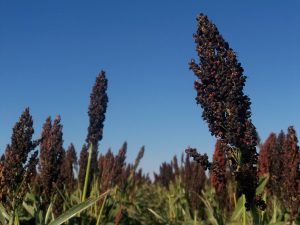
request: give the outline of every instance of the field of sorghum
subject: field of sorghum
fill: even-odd
[[[180,224],[186,225],[209,224],[217,225],[228,224],[300,224],[300,152],[296,132],[292,126],[285,132],[271,133],[265,143],[260,143],[255,127],[251,120],[250,101],[249,97],[243,93],[246,78],[234,52],[223,38],[216,27],[206,16],[201,14],[197,19],[198,29],[194,36],[199,63],[194,60],[190,61],[190,68],[197,77],[194,86],[197,92],[196,102],[203,108],[203,118],[208,124],[211,134],[217,138],[212,162],[208,161],[208,156],[199,154],[196,149],[189,146],[179,160],[176,156],[169,162],[163,162],[153,180],[137,167],[144,153],[144,146],[140,149],[133,163],[126,163],[127,142],[123,144],[115,156],[110,149],[105,153],[98,154],[98,143],[102,139],[106,108],[108,104],[107,89],[107,81],[104,70],[98,75],[90,98],[89,113],[89,124],[86,141],[82,148],[78,160],[74,146],[70,144],[66,150],[63,146],[63,136],[61,119],[58,115],[54,120],[47,118],[39,139],[33,140],[33,120],[27,107],[13,129],[11,140],[0,159],[0,224],[117,224],[133,225],[144,224],[167,224],[171,225]]]

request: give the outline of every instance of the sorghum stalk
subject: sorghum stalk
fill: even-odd
[[[91,143],[93,147],[92,152],[91,165],[89,175],[89,180],[92,181],[93,177],[97,172],[98,145],[98,141],[102,140],[103,135],[103,131],[105,116],[106,108],[107,110],[108,97],[106,93],[107,87],[107,80],[104,71],[101,71],[97,77],[90,98],[90,102],[88,114],[89,116],[89,123],[88,132],[86,140],[88,149]],[[80,158],[81,164],[86,164],[88,163],[83,161],[88,158],[83,153],[84,158]],[[85,174],[86,167],[81,167],[80,165],[80,170],[79,174]],[[88,194],[91,186],[89,181]]]

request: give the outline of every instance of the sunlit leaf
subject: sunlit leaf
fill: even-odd
[[[48,225],[59,225],[67,221],[78,213],[79,213],[84,210],[88,208],[107,195],[110,191],[111,190],[108,190],[97,198],[93,199],[88,199],[81,203],[73,207],[58,217],[53,221]]]

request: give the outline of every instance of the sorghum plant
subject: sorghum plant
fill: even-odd
[[[214,164],[216,168],[216,172],[212,172],[211,175],[210,180],[212,185],[215,189],[216,193],[216,195],[218,199],[222,205],[226,205],[226,200],[228,199],[226,187],[226,160],[225,149],[223,144],[221,140],[217,140],[213,156],[213,164]]]
[[[98,143],[102,138],[103,134],[103,130],[106,110],[108,101],[108,97],[106,93],[107,87],[107,80],[105,76],[105,72],[101,71],[97,78],[90,97],[90,102],[88,114],[89,116],[89,121],[88,134],[86,140],[89,148],[91,143],[93,147],[92,152],[92,156],[90,169],[89,176],[89,182],[92,180],[97,171]],[[86,167],[82,167],[81,165],[87,165],[87,157],[83,152],[82,157],[84,158],[80,158],[80,170],[79,174],[82,175],[86,173]],[[87,193],[89,193],[91,181],[89,183]]]
[[[154,183],[160,185],[164,187],[169,191],[172,183],[175,184],[177,179],[182,182],[184,190],[185,190],[186,196],[185,196],[189,203],[191,207],[191,212],[194,212],[194,210],[199,210],[202,206],[199,202],[199,196],[200,196],[206,181],[206,176],[202,166],[195,162],[191,162],[187,155],[185,159],[182,158],[180,168],[178,165],[177,158],[175,155],[170,163],[164,162],[161,165],[158,174],[154,173]]]
[[[98,175],[100,183],[101,189],[103,191],[107,190],[107,189],[116,185],[120,186],[123,181],[123,172],[125,169],[126,163],[125,163],[127,148],[127,144],[125,141],[124,143],[116,156],[115,157],[110,148],[108,152],[104,155],[101,154],[98,161]]]
[[[173,157],[173,161],[172,159],[171,163],[175,176],[178,176],[180,173],[180,169],[178,164],[178,160],[176,155],[174,155]]]
[[[5,151],[5,157],[1,160],[0,165],[0,201],[10,210],[15,210],[22,202],[24,197],[28,190],[28,186],[30,182],[38,162],[37,156],[38,152],[33,149],[38,145],[38,141],[32,141],[32,136],[34,132],[33,125],[33,121],[31,116],[29,112],[29,108],[26,108],[22,114],[19,121],[14,126],[10,145],[8,145]]]
[[[135,161],[133,165],[133,171],[136,171],[137,167],[138,167],[140,162],[144,155],[145,149],[145,148],[146,147],[142,146],[137,155],[135,159]]]
[[[166,162],[163,162],[160,167],[159,169],[159,173],[158,174],[154,173],[155,183],[159,184],[167,188],[169,188],[169,185],[170,183],[175,181],[175,174],[173,170],[173,168],[171,164]]]
[[[184,159],[180,168],[178,164],[177,156],[175,155],[170,163],[164,162],[161,165],[159,169],[159,173],[158,174],[154,173],[154,183],[157,183],[167,188],[168,188],[170,183],[175,181],[176,178],[182,175],[183,169],[184,171],[183,165],[184,167]]]
[[[283,171],[284,165],[284,149],[286,138],[286,137],[285,133],[281,130],[281,131],[278,135],[276,141],[275,151],[272,157],[273,158],[270,170],[272,175],[270,177],[270,181],[268,181],[272,184],[272,188],[271,190],[281,201],[282,203],[282,195],[284,191],[282,185],[284,182],[284,175]]]
[[[60,184],[58,181],[60,177],[61,166],[63,161],[63,159],[65,152],[63,148],[62,127],[60,123],[60,116],[57,116],[53,123],[53,125],[50,117],[47,118],[43,128],[40,147],[39,173],[38,178],[39,192],[43,198],[43,202],[46,206],[50,203],[51,199],[56,192],[55,191]]]
[[[283,201],[286,207],[290,211],[292,220],[295,220],[298,212],[298,208],[300,205],[300,192],[299,187],[300,183],[299,170],[300,156],[300,152],[298,144],[298,140],[297,138],[295,129],[289,126],[284,147],[284,163],[283,172],[284,170],[283,178],[284,176],[283,183],[284,190],[283,195]]]
[[[243,75],[244,71],[240,64],[237,60],[236,53],[230,48],[228,43],[222,37],[217,28],[205,15],[201,14],[198,18],[198,29],[194,36],[195,42],[197,45],[196,49],[201,63],[197,64],[194,59],[190,63],[190,69],[194,72],[198,79],[194,84],[197,94],[196,101],[203,109],[202,118],[207,121],[211,134],[217,137],[230,147],[227,152],[227,157],[231,162],[237,183],[237,195],[245,194],[246,198],[246,203],[245,205],[248,210],[256,204],[255,191],[258,183],[257,172],[257,159],[256,146],[258,142],[255,126],[251,123],[250,101],[249,97],[243,93],[243,88],[247,77]],[[207,163],[207,167],[212,166]]]
[[[144,154],[145,148],[144,150],[144,146],[142,146],[137,155],[135,160],[134,164],[128,163],[130,164],[126,164],[125,161],[122,168],[121,176],[118,175],[118,181],[119,181],[118,185],[120,188],[120,190],[125,191],[126,188],[128,188],[128,184],[132,181],[132,184],[137,185],[144,183],[151,183],[151,181],[147,173],[146,175],[145,175],[142,170],[141,167],[138,171],[137,168]],[[120,153],[122,149],[120,149],[119,154],[120,156]]]
[[[64,178],[65,188],[68,192],[70,195],[73,190],[74,190],[76,182],[75,180],[74,173],[75,168],[76,170],[77,164],[77,158],[75,148],[73,144],[71,143],[66,152],[63,162],[61,172],[61,176]]]
[[[284,138],[284,133],[280,134],[283,135],[283,136],[277,138],[276,134],[272,132],[264,143],[260,145],[259,164],[259,175],[262,176],[268,174],[269,174],[269,180],[267,185],[267,189],[270,194],[274,196],[277,196],[280,200],[281,193],[283,190],[281,186],[282,186],[282,176],[283,160],[282,156],[284,143],[279,143],[282,141],[278,141],[278,139],[283,137]],[[282,140],[284,141],[284,139],[281,139]]]
[[[100,157],[101,160],[99,161],[101,173],[100,183],[101,185],[101,190],[104,191],[105,191],[111,187],[112,187],[113,180],[112,179],[113,177],[114,161],[115,160],[114,155],[110,149],[109,149],[105,156]]]
[[[186,191],[188,201],[189,201],[190,205],[193,210],[199,210],[202,206],[199,201],[199,196],[200,196],[205,184],[206,178],[205,172],[201,164],[194,162],[190,162],[190,160],[188,156],[187,156],[184,163],[184,167],[182,168],[181,177],[182,180]]]
[[[274,152],[275,154],[276,142],[276,135],[275,133],[271,133],[265,142],[260,146],[259,161],[259,167],[258,165],[259,171],[259,175],[264,175],[270,172],[270,168],[273,158]]]
[[[127,148],[127,142],[124,142],[118,153],[115,157],[114,160],[113,173],[112,184],[120,186],[121,185],[122,177],[122,173],[125,167],[126,163],[125,163]]]
[[[89,123],[87,139],[86,140],[88,144],[92,144],[94,149],[93,150],[92,160],[91,169],[92,167],[91,173],[97,172],[97,154],[98,142],[102,140],[103,134],[103,130],[106,110],[108,101],[108,97],[106,93],[107,87],[107,80],[105,76],[105,72],[101,71],[99,75],[97,76],[96,81],[91,94],[88,114],[89,116]]]
[[[80,188],[81,190],[84,186],[86,173],[87,164],[88,160],[88,148],[86,144],[85,143],[82,147],[80,154],[79,165],[79,170],[78,179]]]

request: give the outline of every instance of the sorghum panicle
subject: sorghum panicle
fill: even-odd
[[[93,145],[93,151],[91,165],[91,174],[94,174],[97,170],[98,145],[98,142],[102,140],[104,123],[106,110],[107,109],[108,97],[106,93],[107,89],[107,80],[105,76],[105,72],[101,71],[99,75],[97,76],[95,84],[93,87],[92,92],[90,98],[90,102],[88,114],[89,116],[89,124],[87,137],[86,142]]]
[[[80,189],[82,190],[84,186],[85,179],[87,166],[88,158],[88,148],[86,144],[85,143],[82,147],[80,154],[79,165],[79,173],[78,177]],[[89,183],[91,183],[90,181]]]
[[[63,148],[63,141],[62,136],[63,136],[60,116],[57,116],[53,123],[53,125],[50,117],[47,118],[45,123],[43,127],[40,149],[39,173],[38,179],[40,183],[40,192],[43,198],[43,200],[46,205],[50,203],[51,199],[53,196],[55,190],[56,190],[54,186],[58,181],[65,151]]]
[[[89,174],[89,182],[87,190],[87,195],[89,195],[91,187],[91,183],[94,177],[97,173],[98,167],[98,142],[102,139],[105,116],[106,108],[107,110],[108,97],[106,93],[107,87],[107,80],[105,76],[105,72],[101,71],[97,77],[94,85],[92,91],[90,98],[90,102],[88,114],[89,116],[89,123],[88,132],[86,140],[87,144],[87,149],[85,148],[82,149],[82,151],[85,151],[80,154],[80,164],[79,177],[81,186],[83,185],[82,181],[84,181],[85,174],[86,172],[86,168],[88,156],[87,150],[92,143],[93,148],[92,153],[90,169]]]
[[[227,196],[226,183],[226,153],[221,140],[217,140],[213,156],[213,165],[215,165],[215,169],[211,171],[211,176],[210,178],[212,186],[215,188],[216,194],[222,204],[226,203]]]
[[[126,164],[125,162],[127,149],[127,144],[125,141],[124,143],[115,157],[110,148],[108,152],[104,155],[101,154],[98,160],[98,177],[100,182],[101,188],[104,191],[114,186],[122,186],[123,180],[123,171],[125,170]]]
[[[275,133],[271,133],[265,142],[261,146],[260,144],[259,160],[258,158],[259,166],[259,175],[262,176],[269,173],[271,164],[274,158],[274,153],[276,146],[276,140],[277,138]]]
[[[298,144],[298,140],[295,129],[291,125],[288,130],[284,147],[284,153],[283,182],[284,193],[283,194],[283,201],[285,205],[290,211],[292,220],[295,220],[298,212],[298,208],[300,204],[300,181],[299,172],[300,156],[300,152]]]
[[[178,160],[176,155],[174,155],[173,160],[172,159],[171,163],[175,176],[178,176],[180,173],[180,169],[178,164]]]
[[[73,191],[75,187],[75,183],[74,170],[76,169],[77,163],[77,157],[74,145],[71,143],[68,148],[64,159],[61,171],[61,173],[64,178],[65,183],[65,187],[69,194]]]
[[[115,161],[114,155],[110,149],[109,149],[107,153],[105,155],[102,162],[102,171],[100,183],[101,185],[101,189],[103,192],[109,189],[112,185],[113,179],[112,181],[113,176],[114,176],[112,172],[114,168],[114,159]]]
[[[160,167],[159,170],[159,174],[154,173],[155,183],[158,183],[164,187],[169,188],[169,185],[170,183],[175,181],[175,175],[173,171],[172,165],[170,163],[164,162],[163,162]]]
[[[38,161],[37,156],[38,152],[36,151],[34,152],[35,147],[38,145],[38,141],[32,141],[32,136],[34,132],[33,125],[33,121],[28,108],[27,107],[22,114],[18,122],[14,126],[10,145],[8,145],[5,151],[5,157],[2,157],[0,164],[0,199],[4,204],[8,208],[16,207],[22,203],[24,197],[28,190],[28,186],[30,183],[36,166]],[[16,205],[11,205],[14,203]]]
[[[127,150],[127,142],[124,142],[121,148],[116,156],[115,156],[113,169],[112,174],[113,172],[113,179],[112,177],[113,183],[112,181],[113,185],[117,185],[120,186],[122,179],[122,172],[125,167],[125,162]]]
[[[272,176],[270,176],[270,180],[272,189],[272,193],[274,193],[280,200],[284,191],[282,185],[284,182],[284,170],[281,168],[284,168],[284,149],[286,138],[286,137],[285,133],[281,130],[277,137],[275,149],[271,166],[271,168],[270,168]]]
[[[139,164],[141,159],[143,158],[145,150],[145,148],[146,147],[142,146],[137,155],[133,166],[133,169],[135,172]]]
[[[188,147],[185,151],[187,155],[191,157],[204,168],[204,170],[210,169],[211,165],[211,164],[208,159],[208,157],[206,153],[202,155],[197,152],[197,149]]]
[[[205,172],[201,164],[200,164],[196,162],[190,162],[189,156],[187,154],[185,161],[184,166],[182,170],[181,178],[183,182],[187,195],[187,197],[193,210],[199,210],[202,206],[201,202],[199,205],[199,195],[201,195],[201,191],[202,191],[205,184],[206,177]]]
[[[239,164],[239,170],[235,172],[238,185],[238,195],[245,194],[246,198],[246,208],[249,210],[255,203],[255,190],[258,182],[256,165],[257,161],[256,144],[257,146],[257,135],[256,130],[250,119],[251,114],[250,109],[250,98],[242,92],[247,77],[243,75],[244,71],[237,59],[236,54],[229,46],[229,45],[223,38],[214,24],[204,15],[202,14],[197,18],[199,27],[194,37],[197,46],[196,48],[200,61],[198,65],[193,59],[190,63],[190,68],[198,78],[194,84],[197,94],[196,101],[203,109],[202,118],[208,122],[209,129],[211,133],[228,145],[232,146],[241,153]],[[194,152],[188,151],[194,155]]]

